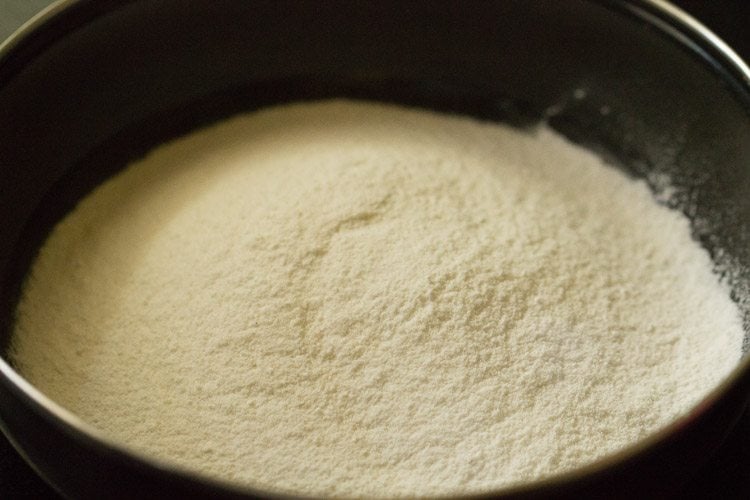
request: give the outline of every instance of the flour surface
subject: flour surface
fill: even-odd
[[[338,496],[402,496],[477,492],[532,480],[583,465],[647,436],[689,410],[739,363],[742,332],[738,310],[714,273],[708,254],[691,240],[687,218],[656,203],[644,183],[630,179],[543,126],[532,134],[465,118],[371,103],[330,101],[277,107],[231,119],[162,146],[93,192],[55,229],[34,264],[19,306],[11,357],[22,374],[51,398],[129,448],[220,479],[296,493]]]

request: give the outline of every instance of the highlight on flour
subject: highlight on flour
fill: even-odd
[[[281,105],[237,116],[164,144],[94,190],[53,230],[33,265],[22,291],[12,343],[12,359],[19,372],[49,397],[127,449],[217,479],[286,493],[338,497],[430,496],[488,492],[565,473],[627,448],[688,413],[733,370],[740,358],[743,333],[739,310],[713,269],[709,254],[692,238],[688,218],[658,202],[644,181],[635,180],[543,125],[532,133],[460,116],[371,102],[331,100]]]

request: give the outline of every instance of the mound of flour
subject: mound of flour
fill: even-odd
[[[544,127],[530,134],[495,124],[385,105],[334,101],[283,106],[231,119],[160,147],[91,194],[55,229],[34,263],[18,308],[12,358],[21,373],[51,398],[129,448],[211,476],[265,488],[332,496],[424,495],[475,492],[540,478],[593,461],[651,433],[688,411],[739,362],[742,334],[739,312],[714,274],[708,254],[691,240],[687,218],[656,203],[644,183],[634,181]]]

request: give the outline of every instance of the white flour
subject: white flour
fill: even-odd
[[[425,495],[480,491],[542,477],[587,463],[652,433],[690,409],[739,362],[742,334],[739,312],[713,273],[707,253],[691,240],[687,218],[656,203],[644,183],[633,181],[544,127],[531,135],[495,124],[383,105],[337,101],[284,106],[232,119],[163,146],[99,188],[57,227],[36,260],[19,307],[12,357],[22,374],[57,402],[129,447],[212,476],[267,488],[324,495]]]

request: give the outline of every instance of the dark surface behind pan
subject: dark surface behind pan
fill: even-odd
[[[0,244],[0,263],[14,262],[15,276],[5,281],[15,284],[46,229],[78,195],[135,154],[168,137],[230,112],[288,99],[341,95],[375,98],[458,111],[524,124],[538,120],[549,106],[562,105],[550,122],[564,133],[624,163],[635,176],[667,172],[684,190],[679,203],[700,222],[695,235],[711,250],[728,247],[733,258],[747,263],[748,184],[750,159],[750,120],[741,95],[725,88],[720,72],[706,70],[688,49],[664,42],[666,36],[640,22],[626,22],[603,7],[573,0],[558,10],[547,2],[526,2],[524,16],[514,18],[507,1],[492,6],[492,12],[465,12],[460,3],[442,4],[443,12],[416,2],[393,17],[385,11],[399,8],[389,2],[345,8],[331,4],[218,2],[210,7],[165,1],[151,4],[150,22],[135,22],[138,8],[133,5],[54,46],[20,77],[14,74],[46,40],[40,39],[0,70],[0,101],[17,116],[30,117],[21,124],[0,118],[0,137],[12,139],[0,145],[0,159],[10,166],[0,188],[0,213],[4,214],[3,240],[10,243],[22,233],[26,251]],[[736,391],[682,433],[649,457],[662,465],[648,473],[641,460],[556,493],[576,494],[586,485],[601,494],[624,493],[623,483],[644,493],[659,485],[674,493],[738,415],[747,386],[737,385]],[[21,395],[17,411],[4,407],[5,426],[26,430],[24,446],[42,456],[58,484],[81,490],[128,480],[114,471],[93,473],[109,456],[89,464],[86,450],[60,446],[41,430],[50,423],[41,412],[35,415]],[[47,209],[28,226],[30,208],[43,199]],[[75,470],[61,470],[60,464],[90,467],[88,477],[76,477]],[[82,93],[75,85],[83,78],[92,80],[97,91]],[[173,63],[166,69],[148,61],[159,52]],[[201,486],[178,480],[169,484],[197,492]],[[546,27],[531,38],[524,34],[537,22]],[[48,28],[50,37],[65,30],[64,24]],[[4,395],[14,401],[19,396],[5,386]],[[98,2],[96,11],[119,2]],[[577,88],[586,91],[585,99],[575,99]],[[736,284],[742,289],[748,277],[740,275]],[[554,75],[554,81],[540,81],[543,74]],[[413,27],[407,34],[401,30],[405,22]],[[12,305],[13,293],[6,297],[6,308]],[[55,196],[45,195],[56,182]],[[43,148],[34,141],[45,137]],[[54,73],[54,85],[45,77]],[[159,40],[169,33],[168,44]]]

